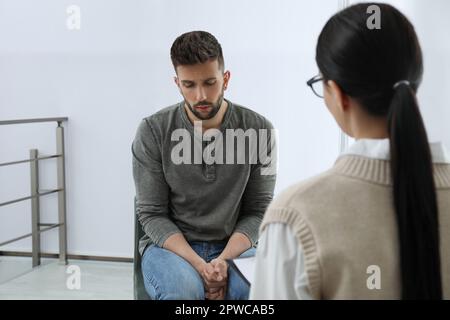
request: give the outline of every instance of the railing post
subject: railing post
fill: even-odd
[[[58,184],[57,188],[61,190],[58,193],[58,223],[60,224],[59,229],[59,262],[63,264],[67,264],[67,240],[66,213],[66,195],[65,172],[65,159],[64,136],[64,128],[62,127],[59,121],[56,130],[56,134],[57,154],[61,155],[57,159],[57,178]]]
[[[31,199],[32,231],[32,266],[35,267],[40,265],[40,235],[39,231],[40,213],[39,196],[38,198],[39,188],[39,167],[38,160],[34,160],[30,162],[30,177],[31,195],[33,198]],[[30,159],[38,159],[38,149],[30,149]]]

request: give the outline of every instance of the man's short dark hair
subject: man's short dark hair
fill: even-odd
[[[205,31],[192,31],[181,35],[175,40],[171,48],[171,58],[175,71],[178,65],[193,65],[199,63],[203,63],[209,60],[218,59],[219,67],[222,71],[224,68],[224,60],[221,45],[213,35]]]

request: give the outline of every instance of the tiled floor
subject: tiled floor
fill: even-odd
[[[132,263],[117,262],[108,262],[77,260],[69,260],[68,265],[61,265],[57,259],[42,259],[41,267],[31,268],[31,258],[13,257],[0,256],[0,300],[5,299],[40,299],[44,300],[53,299],[63,300],[72,299],[76,300],[81,299],[94,299],[104,300],[117,299],[124,300],[133,299],[133,267]],[[80,273],[80,289],[69,289],[67,283],[74,283],[70,281],[75,274],[68,269],[71,265],[75,265],[79,267]]]

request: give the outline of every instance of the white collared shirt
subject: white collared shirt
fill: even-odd
[[[302,250],[289,225],[282,223],[271,223],[266,227],[259,240],[256,255],[255,270],[250,293],[250,299],[255,300],[301,300],[312,299],[308,287],[308,281],[304,263],[304,255]],[[357,141],[339,156],[347,155],[356,155],[376,159],[389,160],[389,139],[362,139]],[[433,163],[446,163],[450,164],[450,154],[441,143],[430,143],[430,147],[433,161]]]

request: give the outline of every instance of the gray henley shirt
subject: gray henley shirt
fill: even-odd
[[[139,251],[141,255],[150,243],[161,247],[166,239],[173,234],[182,232],[187,241],[226,241],[235,232],[240,232],[246,235],[255,247],[257,240],[259,227],[266,209],[273,198],[276,174],[262,174],[262,170],[268,166],[264,161],[250,161],[249,140],[247,138],[245,163],[237,161],[237,138],[234,145],[235,157],[232,165],[225,161],[227,136],[224,132],[230,129],[242,129],[245,133],[249,128],[261,133],[261,129],[267,129],[268,135],[265,153],[270,157],[275,151],[275,140],[270,134],[273,127],[267,119],[253,111],[226,100],[229,104],[220,129],[222,139],[210,138],[208,142],[200,133],[201,163],[194,160],[195,140],[199,136],[194,134],[194,125],[190,122],[184,109],[184,102],[165,108],[141,121],[132,144],[133,166],[133,173],[136,190],[137,215],[145,234],[140,240]],[[178,164],[173,159],[173,152],[181,140],[172,136],[176,129],[182,129],[193,146],[191,155],[192,161]],[[223,148],[214,150],[223,150],[223,162],[209,163],[204,159],[205,148],[222,140]],[[189,157],[189,153],[185,149],[180,155]],[[258,143],[262,141],[258,133]]]

